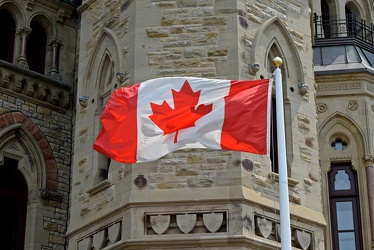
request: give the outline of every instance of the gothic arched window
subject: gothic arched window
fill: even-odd
[[[15,22],[13,18],[9,13],[8,11],[1,9],[0,12],[0,60],[3,60],[12,63],[13,59],[14,42],[15,38],[15,31],[16,27]]]
[[[26,51],[27,60],[29,67],[30,70],[37,72],[41,74],[44,74],[45,61],[47,38],[46,34],[43,27],[38,22],[34,21],[32,21],[30,25],[30,27],[32,30],[28,37],[27,44],[27,53]]]
[[[328,174],[329,196],[330,204],[332,236],[333,248],[338,250],[351,249],[355,249],[359,250],[362,249],[362,238],[360,216],[359,195],[357,181],[357,175],[350,163],[331,164],[331,170]]]

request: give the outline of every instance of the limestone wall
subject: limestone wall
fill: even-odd
[[[79,9],[82,20],[80,39],[79,72],[77,97],[87,97],[86,105],[77,105],[77,113],[72,181],[72,194],[71,221],[69,227],[69,249],[81,249],[98,248],[111,245],[125,248],[154,246],[171,249],[185,245],[190,248],[211,247],[228,247],[232,243],[240,249],[239,245],[245,244],[249,250],[265,245],[270,249],[277,247],[276,229],[279,222],[279,197],[277,176],[271,173],[270,157],[234,152],[203,150],[187,150],[175,152],[155,162],[127,165],[112,161],[109,166],[107,178],[96,178],[105,164],[101,155],[91,149],[100,128],[100,113],[110,93],[121,86],[157,77],[178,76],[191,76],[228,79],[252,79],[271,76],[272,68],[270,58],[276,51],[281,52],[284,59],[284,87],[285,95],[289,181],[292,231],[294,247],[303,245],[304,249],[323,248],[323,229],[325,222],[322,215],[320,174],[318,163],[318,151],[314,89],[309,4],[301,1],[245,1],[185,0],[165,1],[156,0],[100,1],[88,0]],[[112,64],[110,78],[102,77],[106,57]],[[298,83],[304,83],[310,88],[306,94],[299,94]],[[257,63],[261,67],[258,72],[251,72],[251,65]],[[117,72],[127,73],[124,80],[115,77]]]

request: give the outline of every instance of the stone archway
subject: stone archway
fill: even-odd
[[[8,142],[15,139],[19,141],[22,146],[26,148],[29,147],[27,151],[34,154],[28,156],[35,165],[30,167],[38,168],[39,172],[37,174],[40,181],[39,186],[41,189],[45,189],[53,192],[57,192],[58,186],[58,176],[56,162],[51,148],[47,139],[36,125],[21,112],[10,112],[0,115],[0,149],[3,151],[2,146]],[[0,160],[1,162],[4,156],[4,152],[0,152]]]

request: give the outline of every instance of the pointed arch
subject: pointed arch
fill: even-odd
[[[8,1],[6,1],[1,4],[0,5],[0,9],[5,9],[12,15],[15,20],[16,24],[16,29],[20,28],[21,26],[25,25],[25,20],[24,13],[18,3],[12,0]]]
[[[357,2],[351,1],[347,1],[347,2],[345,6],[345,10],[346,18],[351,18],[346,15],[353,14],[354,14],[355,18],[355,20],[360,21],[361,19],[365,19],[363,13],[364,13],[363,10],[362,6],[360,6]]]
[[[102,66],[103,60],[108,56],[112,60],[113,66],[113,72],[120,72],[123,67],[122,63],[123,61],[122,54],[119,45],[119,40],[116,34],[112,31],[106,28],[104,28],[99,36],[95,47],[92,52],[91,56],[89,60],[85,78],[85,95],[89,95],[90,89],[98,89],[96,88],[91,88],[90,83],[94,83],[97,84],[100,77],[100,72],[99,70]]]
[[[106,49],[101,59],[100,66],[99,65],[98,79],[96,88],[100,89],[100,90],[104,91],[105,87],[109,85],[112,81],[114,76],[114,70],[115,64],[113,60],[113,57],[108,49]]]
[[[90,97],[94,106],[95,114],[93,124],[92,136],[96,137],[101,129],[100,115],[104,107],[106,102],[109,98],[112,91],[118,87],[116,81],[114,81],[116,73],[121,71],[122,67],[123,57],[119,46],[120,42],[116,34],[112,31],[106,28],[104,28],[99,36],[88,62],[87,73],[84,78],[83,94]],[[108,178],[108,171],[111,163],[111,159],[93,150],[92,159],[92,165],[94,180],[93,186],[100,183]]]
[[[265,71],[268,64],[268,58],[263,55],[268,55],[270,50],[274,44],[278,47],[279,51],[282,55],[284,71],[283,74],[285,75],[287,82],[296,84],[304,81],[304,76],[303,69],[300,57],[296,47],[286,27],[282,24],[281,20],[277,17],[272,17],[263,23],[257,32],[254,38],[252,47],[254,48],[251,52],[251,61],[260,64],[260,73],[267,75]],[[268,47],[263,48],[264,43]]]
[[[362,130],[356,122],[347,115],[340,112],[336,112],[323,121],[319,126],[319,138],[321,153],[328,152],[322,149],[326,147],[326,144],[329,140],[330,136],[332,136],[335,131],[339,131],[349,136],[356,142],[358,146],[361,145],[366,145],[362,148],[358,148],[359,152],[358,151],[359,155],[363,156],[368,149],[366,140],[364,134]],[[341,129],[337,129],[338,125]]]
[[[291,166],[293,165],[294,157],[293,137],[292,124],[293,118],[291,108],[291,102],[289,96],[297,85],[304,82],[304,72],[299,53],[293,40],[289,32],[278,17],[273,17],[264,22],[258,30],[254,38],[250,57],[252,62],[257,62],[260,66],[260,70],[258,73],[265,76],[271,77],[274,70],[273,63],[272,65],[273,56],[278,56],[283,59],[282,72],[283,90],[284,114],[285,118],[287,162],[288,169],[288,173],[292,175]],[[272,138],[273,143],[276,143],[276,138]],[[276,154],[271,158],[276,159]],[[273,169],[276,169],[273,162]],[[292,89],[292,91],[288,91],[288,89]],[[273,152],[277,151],[275,148]],[[273,102],[275,104],[274,99]]]
[[[368,149],[363,131],[355,121],[345,114],[340,112],[335,112],[330,115],[319,124],[319,136],[318,140],[319,144],[321,176],[322,178],[321,182],[322,186],[321,192],[324,215],[328,222],[328,230],[330,233],[326,235],[328,241],[336,240],[336,235],[333,231],[336,219],[336,211],[331,210],[336,206],[335,199],[332,195],[331,190],[328,185],[331,180],[329,173],[337,167],[351,166],[353,171],[357,172],[357,183],[362,183],[358,186],[359,194],[363,194],[367,193],[367,177],[362,158],[365,156],[365,148]],[[369,210],[365,209],[359,209],[352,214],[359,216],[357,218],[370,218]],[[360,195],[357,205],[368,204],[368,197],[364,195]],[[345,143],[345,148],[337,147],[333,143],[338,141],[338,139]],[[368,235],[369,231],[362,233]],[[362,221],[364,224],[369,222]]]
[[[4,161],[4,157],[12,158],[19,161],[19,169],[24,176],[29,187],[36,186],[40,189],[46,189],[50,191],[56,192],[58,188],[57,181],[58,181],[57,168],[52,149],[44,135],[35,124],[20,112],[11,112],[0,115],[0,165]]]
[[[43,13],[35,13],[30,19],[28,25],[29,27],[32,21],[37,22],[43,27],[43,28],[47,36],[47,39],[50,39],[55,37],[56,35],[56,30],[54,24],[55,22],[49,17]]]

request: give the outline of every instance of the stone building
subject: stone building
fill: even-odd
[[[100,115],[112,92],[122,86],[158,77],[183,76],[228,79],[250,79],[271,78],[274,70],[272,59],[277,56],[282,58],[283,89],[292,246],[296,249],[374,249],[374,154],[373,131],[374,53],[374,3],[370,0],[286,0],[282,1],[260,0],[89,0],[79,1],[57,0],[0,0],[0,170],[6,173],[1,174],[0,194],[11,206],[1,207],[0,248],[10,246],[16,249],[278,249],[281,245],[279,229],[279,186],[275,124],[271,128],[271,156],[261,156],[238,152],[210,150],[179,150],[153,162],[128,165],[113,161],[93,150],[93,143],[101,128]]]
[[[126,165],[112,161],[92,150],[93,143],[100,130],[100,114],[111,93],[123,85],[158,77],[183,76],[230,79],[251,79],[271,77],[274,70],[272,59],[277,55],[283,59],[283,74],[289,180],[290,204],[293,246],[304,249],[323,249],[326,224],[323,212],[318,144],[317,122],[314,87],[312,23],[312,2],[300,1],[287,1],[276,3],[269,1],[198,0],[184,1],[137,0],[133,1],[84,1],[78,9],[81,19],[77,97],[82,99],[82,103],[76,107],[76,114],[73,167],[72,166],[70,221],[68,231],[69,249],[141,249],[145,248],[170,249],[182,248],[189,249],[275,249],[280,246],[277,230],[279,223],[279,200],[277,166],[271,159],[276,159],[276,153],[272,157],[251,155],[246,153],[208,150],[187,150],[175,152],[154,162]],[[299,84],[310,89],[302,94],[299,90]]]
[[[0,211],[0,249],[64,249],[67,243],[65,235],[68,221],[71,165],[73,141],[74,100],[77,52],[76,54],[79,21],[76,9],[78,1],[19,0],[0,0],[0,172],[0,193],[2,204]]]

